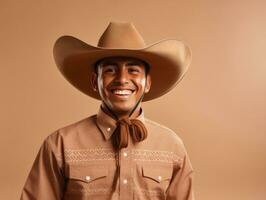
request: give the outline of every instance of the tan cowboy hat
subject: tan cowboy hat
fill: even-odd
[[[189,47],[184,42],[172,39],[163,40],[148,46],[145,43],[142,37],[138,32],[132,23],[119,23],[111,22],[100,38],[97,46],[90,45],[72,36],[61,36],[56,42],[54,46],[54,57],[57,67],[68,81],[79,90],[88,95],[99,100],[101,99],[97,91],[94,91],[90,83],[90,76],[93,72],[95,63],[101,59],[108,57],[119,56],[134,57],[144,61],[150,65],[150,72],[152,81],[152,85],[149,93],[145,94],[143,101],[148,101],[161,96],[168,92],[177,85],[177,84],[183,77],[186,72],[191,61],[191,52]]]

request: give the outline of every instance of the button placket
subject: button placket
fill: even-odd
[[[131,195],[133,197],[132,189],[131,184],[132,171],[131,168],[131,159],[129,154],[130,150],[129,150],[131,145],[129,144],[128,143],[128,147],[124,148],[121,149],[119,153],[120,165],[120,178],[119,176],[120,184],[120,199],[131,199]]]

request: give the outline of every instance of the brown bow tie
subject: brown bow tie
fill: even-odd
[[[132,119],[125,118],[121,119],[116,122],[117,126],[113,134],[113,141],[114,147],[120,150],[122,148],[124,148],[128,146],[128,142],[129,136],[130,134],[134,142],[138,142],[142,141],[147,138],[147,134],[148,134],[147,130],[145,126],[141,121],[137,119]]]

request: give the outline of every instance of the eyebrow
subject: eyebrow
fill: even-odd
[[[101,63],[102,66],[111,65],[118,65],[114,62],[110,61],[103,61],[105,62]]]
[[[130,61],[126,63],[126,66],[132,66],[136,65],[141,66],[141,65],[145,66],[145,64],[140,61]],[[104,68],[106,65],[113,65],[117,66],[117,63],[116,63],[112,61],[106,61],[101,64]]]
[[[144,63],[143,63],[140,61],[131,61],[129,62],[125,65],[130,66],[139,65],[139,66],[143,65],[144,67]]]

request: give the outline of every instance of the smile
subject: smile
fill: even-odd
[[[112,93],[116,95],[125,96],[131,95],[134,91],[135,90],[123,89],[114,89],[110,91],[112,92]]]

